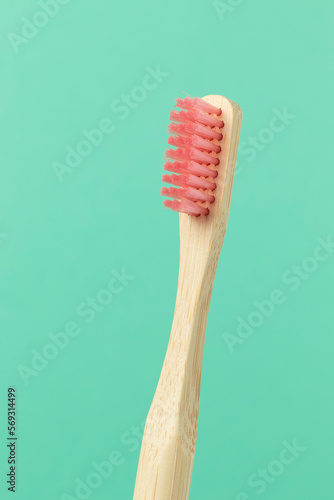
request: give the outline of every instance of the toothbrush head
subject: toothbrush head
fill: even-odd
[[[161,194],[172,199],[164,200],[164,206],[172,210],[196,216],[202,215],[207,216],[210,212],[210,205],[215,199],[216,179],[219,174],[219,159],[223,137],[222,132],[225,123],[221,118],[222,110],[200,98],[186,98],[176,100],[176,106],[184,111],[172,111],[169,116],[172,121],[167,131],[172,135],[168,138],[168,144],[178,149],[167,149],[165,155],[167,159],[163,169],[173,173],[161,176],[163,181],[178,187],[162,188]],[[172,162],[168,160],[177,160]]]

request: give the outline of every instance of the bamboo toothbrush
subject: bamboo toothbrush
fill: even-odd
[[[178,174],[164,175],[162,180],[181,187],[162,188],[162,194],[173,199],[164,201],[164,205],[179,212],[180,234],[180,258],[179,277],[174,318],[168,347],[159,381],[146,422],[139,461],[133,500],[188,500],[196,445],[203,352],[207,319],[215,273],[227,225],[242,117],[240,106],[220,95],[211,95],[203,98],[192,98],[178,99],[176,106],[187,111],[171,112],[171,120],[178,123],[171,123],[169,127],[169,144],[180,147],[175,150],[169,149],[166,153],[167,158],[177,160],[173,163],[167,161],[164,169]]]

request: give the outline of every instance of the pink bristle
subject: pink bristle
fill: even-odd
[[[174,186],[162,189],[161,194],[173,199],[164,201],[165,206],[173,210],[197,216],[210,214],[209,205],[214,202],[214,191],[217,185],[211,180],[218,176],[218,171],[212,167],[219,165],[219,154],[222,146],[217,142],[222,140],[223,136],[220,129],[224,127],[224,122],[216,117],[223,113],[220,109],[198,98],[186,97],[182,99],[177,99],[176,106],[187,111],[172,111],[169,116],[174,123],[169,124],[168,130],[171,135],[168,139],[168,143],[177,149],[166,149],[165,158],[179,161],[165,161],[164,170],[170,171],[172,175],[163,175],[162,180]],[[203,202],[207,206],[202,206]]]
[[[174,188],[172,187],[168,188],[164,187],[161,190],[161,195],[172,198],[176,199],[180,199],[184,197],[184,192],[187,190],[183,188]]]
[[[209,209],[195,203],[185,199],[180,200],[182,201],[172,200],[166,200],[163,202],[165,207],[169,208],[175,211],[185,213],[189,215],[199,216],[200,215],[209,215]]]
[[[175,146],[182,147],[189,147],[193,146],[194,147],[201,150],[207,150],[205,151],[220,153],[221,147],[211,142],[196,135],[193,135],[188,137],[178,136],[172,136],[168,138],[168,144]]]
[[[167,139],[167,143],[174,146],[181,147],[191,147],[193,144],[193,137],[189,136],[190,137],[175,136],[171,136]]]
[[[199,176],[209,177],[216,178],[218,174],[218,172],[206,166],[193,161],[187,162],[180,162],[177,161],[173,162],[166,162],[163,169],[171,172],[187,174],[190,173]]]
[[[180,200],[184,198],[193,201],[207,202],[212,203],[214,200],[214,196],[207,193],[198,189],[190,187],[186,188],[176,188],[170,187],[172,188],[162,188],[161,193],[164,196]]]
[[[219,164],[219,159],[208,154],[195,148],[179,148],[175,150],[167,149],[165,155],[167,158],[179,160],[193,160],[197,162],[202,163],[217,165]]]
[[[216,184],[212,182],[197,176],[190,174],[185,175],[181,174],[179,175],[173,174],[171,175],[163,175],[162,180],[167,183],[182,187],[189,187],[187,186],[193,187],[197,189],[208,189],[213,190],[216,188]]]
[[[196,108],[208,113],[215,114],[218,116],[222,113],[221,109],[216,107],[197,97],[195,98],[186,97],[182,99],[180,98],[176,100],[176,107],[177,107],[188,110],[194,108]]]
[[[194,135],[193,138],[193,146],[199,149],[211,152],[219,153],[221,151],[221,147],[219,145],[215,144],[212,142],[202,138],[200,136]]]
[[[188,111],[182,111],[178,112],[172,111],[170,113],[170,117],[172,121],[181,122],[181,123],[188,122],[198,122],[204,125],[209,125],[207,126],[214,127],[223,128],[223,121],[219,120],[219,119],[200,110],[192,109]]]
[[[211,140],[216,138],[219,142],[222,138],[222,134],[219,132],[217,132],[209,127],[196,123],[189,123],[191,122],[183,123],[172,123],[168,126],[168,131],[170,134],[191,135],[196,134],[201,137]]]
[[[198,163],[194,161],[190,161],[189,163],[189,167],[190,173],[192,173],[195,175],[215,178],[219,175],[217,171],[206,166]]]

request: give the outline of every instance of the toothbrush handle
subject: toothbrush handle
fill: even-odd
[[[159,457],[155,463],[148,457],[151,455],[150,444],[143,441],[138,468],[135,490],[133,500],[187,500],[189,495],[193,465],[194,459],[194,455],[185,450],[177,436],[175,434],[164,447],[159,450]]]
[[[201,272],[194,276],[192,257],[196,258],[195,251],[182,265],[182,250],[178,292],[172,329],[168,347],[157,389],[146,421],[133,500],[187,500],[189,495],[197,435],[200,388],[203,355],[206,326],[216,262],[212,262],[210,274],[206,265]]]

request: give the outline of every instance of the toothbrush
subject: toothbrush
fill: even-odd
[[[238,105],[222,96],[211,95],[203,98],[191,98],[177,99],[176,105],[181,111],[172,111],[168,143],[178,149],[168,149],[166,153],[167,160],[163,169],[174,173],[163,176],[163,181],[178,187],[162,188],[162,194],[173,199],[164,201],[164,206],[179,212],[180,236],[180,257],[179,276],[175,311],[169,343],[155,395],[146,420],[139,461],[133,500],[187,500],[189,495],[197,435],[201,374],[206,325],[215,273],[227,225],[242,117],[242,112]]]

